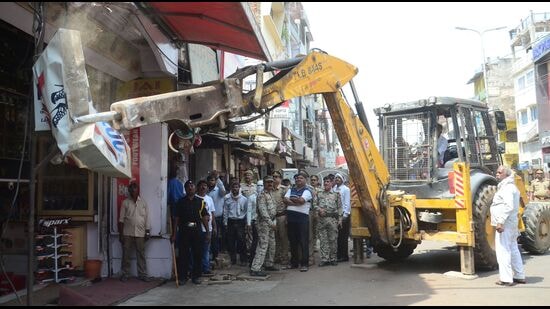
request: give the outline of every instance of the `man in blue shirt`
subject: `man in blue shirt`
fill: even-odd
[[[170,212],[172,222],[175,222],[176,210],[176,206],[177,202],[185,196],[183,183],[178,179],[177,175],[178,167],[174,164],[169,170],[169,178],[167,186],[167,202]],[[174,245],[176,250],[177,250],[179,243],[180,236],[178,232],[177,237]],[[171,229],[177,229],[177,226],[173,225]]]
[[[211,247],[213,258],[216,259],[219,252],[224,251],[226,246],[226,238],[225,233],[223,227],[223,211],[224,197],[226,193],[225,187],[221,179],[220,179],[218,171],[215,170],[210,173],[211,174],[207,177],[208,191],[207,195],[211,197],[214,203],[215,211],[215,224],[216,228],[212,232],[212,236]]]

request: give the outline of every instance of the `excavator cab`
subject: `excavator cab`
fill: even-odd
[[[380,136],[379,145],[390,174],[390,188],[397,190],[406,188],[411,193],[411,186],[420,187],[427,185],[438,188],[434,190],[413,190],[422,198],[443,198],[450,197],[449,190],[449,174],[452,170],[454,162],[465,162],[469,164],[472,173],[481,173],[493,176],[502,160],[497,147],[496,138],[491,122],[487,106],[483,103],[478,101],[447,97],[432,97],[421,100],[389,105],[374,110],[379,119]],[[438,124],[443,131],[441,141],[437,133]]]

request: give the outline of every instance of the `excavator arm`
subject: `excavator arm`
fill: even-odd
[[[361,104],[356,102],[357,115],[345,100],[341,88],[351,82],[354,98],[358,101],[352,79],[358,72],[356,67],[342,60],[322,52],[314,51],[304,57],[256,65],[242,68],[224,80],[214,81],[189,89],[169,93],[126,100],[112,103],[110,112],[92,114],[78,117],[77,122],[93,123],[99,121],[111,121],[115,129],[130,129],[153,123],[167,122],[173,126],[188,129],[207,126],[224,129],[231,118],[267,112],[286,100],[312,94],[323,94],[345,156],[350,168],[350,173],[370,235],[375,242],[381,240],[387,244],[392,237],[391,231],[382,232],[394,216],[386,213],[390,209],[389,205],[382,205],[386,202],[385,190],[389,182],[389,172],[374,142]],[[257,88],[246,93],[242,91],[243,79],[252,74],[256,75]],[[264,72],[278,71],[271,79],[263,83]]]

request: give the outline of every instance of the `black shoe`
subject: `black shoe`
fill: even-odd
[[[308,266],[303,266],[300,268],[300,272],[307,272],[308,270]]]
[[[280,269],[274,266],[268,266],[264,268],[266,269],[264,270],[271,271],[279,271]]]
[[[183,279],[179,279],[178,281],[179,285],[185,285],[187,282],[188,280],[189,279],[184,277]]]
[[[201,284],[201,280],[198,278],[193,278],[192,281],[192,283],[197,284]]]
[[[328,262],[321,262],[318,266],[321,267],[328,266],[331,264]]]
[[[138,279],[144,282],[151,282],[152,280],[153,279],[147,276],[141,276],[143,277],[139,277]]]
[[[266,273],[262,271],[250,271],[250,276],[258,276],[263,277],[267,276],[267,273]]]
[[[120,281],[125,282],[129,280],[130,279],[126,276],[124,275],[120,277]]]
[[[518,279],[514,278],[513,281],[515,283],[522,284],[526,284],[526,279]]]
[[[297,269],[300,267],[297,265],[291,265],[287,268],[292,269]]]
[[[330,265],[335,266],[339,265],[338,264],[338,262],[336,261],[332,261],[331,260]]]

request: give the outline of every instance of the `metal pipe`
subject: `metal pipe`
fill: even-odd
[[[103,112],[92,114],[91,114],[80,116],[75,119],[78,124],[78,122],[91,123],[100,122],[119,121],[122,119],[122,115],[118,112],[114,111],[109,111],[107,112]]]
[[[355,102],[356,111],[360,120],[363,124],[371,136],[372,136],[372,132],[366,116],[362,102],[359,99],[353,80],[350,80],[349,82]]]
[[[489,104],[488,83],[487,72],[485,62],[486,62],[484,46],[483,35],[485,33],[491,31],[501,30],[506,28],[506,26],[500,26],[502,27],[498,27],[484,30],[480,32],[480,31],[474,29],[463,27],[455,27],[455,29],[460,30],[472,31],[476,33],[480,36],[481,47],[482,57],[482,67],[484,79],[485,101],[485,103]]]

